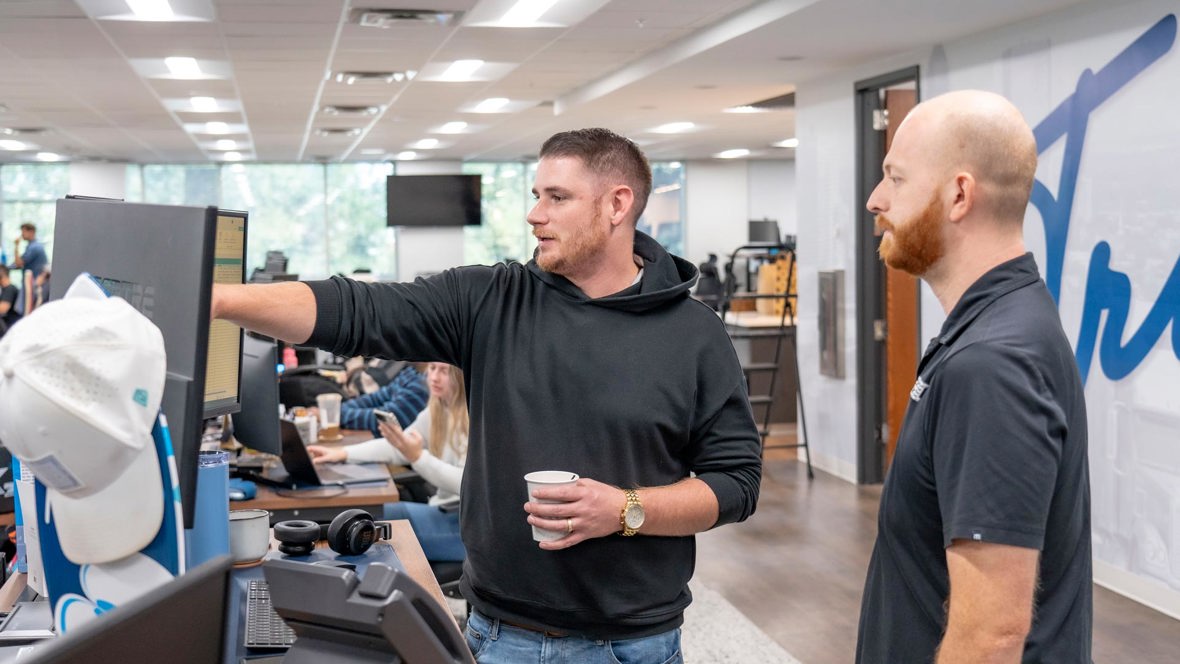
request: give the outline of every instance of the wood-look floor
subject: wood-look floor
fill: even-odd
[[[856,486],[817,470],[813,481],[808,482],[803,464],[780,451],[768,452],[758,512],[745,523],[730,525],[699,535],[696,578],[721,594],[789,652],[806,664],[843,664],[853,661],[862,587],[875,537],[880,486]],[[1093,659],[1098,664],[1180,663],[1180,622],[1105,589],[1094,586],[1095,613]]]

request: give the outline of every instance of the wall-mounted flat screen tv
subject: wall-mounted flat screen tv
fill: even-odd
[[[448,175],[392,175],[387,177],[387,226],[434,227],[478,225],[482,224],[481,201],[481,176],[477,174],[471,175],[452,174]]]

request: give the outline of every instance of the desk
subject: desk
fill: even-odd
[[[304,519],[324,523],[329,522],[343,510],[353,508],[364,509],[377,519],[382,518],[384,503],[398,501],[398,490],[396,484],[391,480],[380,486],[350,486],[346,491],[336,486],[297,490],[279,489],[282,495],[277,494],[274,487],[258,485],[256,498],[250,500],[230,502],[230,509],[264,509],[271,512],[270,525],[289,519]]]
[[[397,485],[392,480],[381,486],[361,485],[348,486],[346,490],[336,486],[294,490],[276,488],[258,484],[255,498],[243,501],[232,501],[229,509],[264,509],[271,512],[270,525],[289,519],[304,519],[324,523],[330,522],[337,514],[346,509],[357,508],[364,509],[377,519],[382,518],[384,503],[399,501],[399,495]],[[367,431],[345,430],[343,440],[336,442],[318,442],[317,445],[328,447],[345,446],[373,439],[372,434]],[[392,468],[395,474],[401,467]]]
[[[391,536],[388,542],[408,576],[424,588],[443,610],[446,615],[452,615],[445,599],[408,521],[392,521],[391,526]],[[24,574],[17,573],[11,576],[0,590],[0,611],[10,611],[18,598],[25,588],[26,578]],[[240,649],[236,646],[241,635],[237,633],[229,636],[223,646],[228,652],[236,652]],[[228,664],[237,664],[237,656],[226,660]],[[278,544],[272,540],[272,549]]]

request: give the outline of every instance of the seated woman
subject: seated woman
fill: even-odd
[[[385,504],[384,519],[409,519],[427,559],[431,561],[461,561],[466,557],[459,533],[459,515],[457,510],[443,511],[442,507],[457,504],[467,451],[469,420],[462,371],[448,364],[432,362],[427,365],[426,374],[430,395],[428,403],[411,425],[404,430],[395,422],[381,422],[380,431],[384,437],[351,446],[331,448],[312,445],[307,448],[316,463],[351,461],[356,462],[380,462],[408,465],[439,490],[427,503],[400,502]]]

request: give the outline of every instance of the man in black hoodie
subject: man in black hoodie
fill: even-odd
[[[533,193],[538,201],[527,218],[539,243],[532,262],[456,268],[405,284],[364,284],[337,277],[321,282],[219,287],[214,292],[213,314],[278,338],[325,347],[337,354],[448,362],[464,369],[471,414],[470,445],[462,488],[461,529],[468,554],[461,587],[474,609],[467,628],[467,641],[480,662],[538,661],[542,652],[562,652],[564,661],[678,662],[683,609],[692,601],[687,585],[694,568],[696,532],[749,517],[756,507],[761,473],[760,442],[748,403],[744,376],[721,321],[708,307],[688,297],[697,270],[634,229],[651,190],[651,172],[643,153],[630,141],[602,128],[558,133],[542,146]],[[559,503],[529,503],[523,474],[551,468],[580,474],[578,483],[534,495]],[[564,534],[560,539],[537,544],[530,533],[532,526]]]

